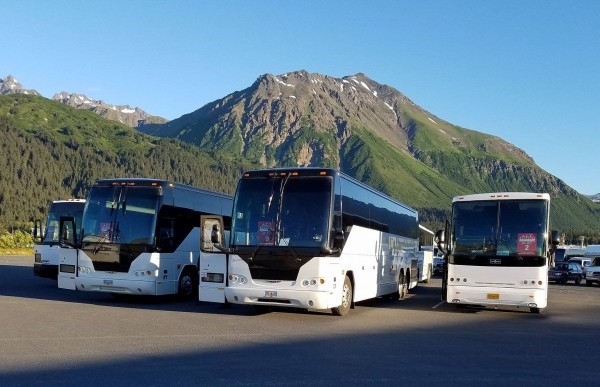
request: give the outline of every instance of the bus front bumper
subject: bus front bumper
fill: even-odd
[[[333,296],[329,291],[323,290],[299,290],[277,289],[252,289],[241,287],[230,286],[225,288],[225,293],[227,301],[231,303],[240,304],[268,306],[274,306],[309,309],[318,309],[322,310],[334,307],[339,306],[339,301],[336,305],[332,305]]]
[[[75,284],[77,290],[95,292],[101,292],[117,294],[144,295],[157,295],[155,281],[129,280],[110,278],[96,278],[76,277]]]
[[[475,287],[453,286],[448,285],[447,302],[454,304],[477,305],[508,306],[536,308],[545,308],[547,305],[547,289],[531,288],[509,288],[487,287]]]

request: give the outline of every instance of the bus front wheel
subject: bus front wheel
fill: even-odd
[[[342,291],[342,295],[341,304],[337,307],[331,309],[333,314],[339,316],[343,316],[347,314],[350,310],[352,302],[353,294],[353,288],[350,280],[347,275],[344,280],[344,283]]]
[[[178,291],[178,295],[183,298],[190,298],[195,295],[198,287],[198,277],[197,273],[192,269],[186,268],[188,269],[184,269],[179,279]]]

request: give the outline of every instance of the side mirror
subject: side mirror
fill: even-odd
[[[439,250],[441,251],[445,254],[447,253],[446,249],[446,245],[445,230],[437,230],[434,237],[434,242],[436,243]]]
[[[222,231],[224,228],[223,216],[209,215],[201,215],[201,250],[205,252],[229,252],[228,248],[223,246],[223,236]]]
[[[60,217],[59,224],[59,228],[60,232],[59,237],[59,244],[68,246],[76,247],[77,237],[75,220],[74,217]]]
[[[34,221],[33,236],[34,242],[36,242],[41,241],[43,238],[42,228],[42,224],[41,220],[37,219],[35,220]]]
[[[218,228],[218,226],[219,225],[215,224],[212,226],[211,237],[211,242],[216,244],[220,244],[221,242],[221,234]]]
[[[560,244],[560,232],[556,230],[552,230],[551,235],[551,239],[550,243],[555,246]]]
[[[435,232],[434,240],[437,244],[441,243],[445,243],[445,234],[444,230],[439,230]]]

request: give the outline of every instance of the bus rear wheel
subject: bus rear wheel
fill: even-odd
[[[341,316],[345,316],[350,310],[352,302],[353,295],[353,291],[352,284],[347,275],[344,280],[344,283],[342,291],[342,295],[341,304],[337,307],[332,308],[331,310],[334,315]]]
[[[406,297],[408,293],[408,285],[409,279],[404,276],[404,274],[401,274],[398,283],[398,299],[402,299]]]
[[[397,285],[397,289],[396,291],[392,293],[387,295],[387,298],[391,300],[400,300],[407,296],[408,290],[408,284],[406,280],[405,279],[404,273],[400,273],[398,279]]]

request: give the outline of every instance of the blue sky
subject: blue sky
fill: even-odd
[[[61,91],[82,94],[114,104],[128,104],[173,120],[229,93],[249,87],[261,73],[281,74],[302,69],[312,73],[341,77],[361,72],[378,82],[394,87],[428,111],[456,125],[498,136],[526,151],[543,168],[583,194],[600,193],[600,108],[600,0],[562,1],[457,1],[366,1],[288,1],[207,1],[66,1],[0,0],[3,52],[0,58],[0,79],[11,74],[27,88],[32,88],[49,98]]]

